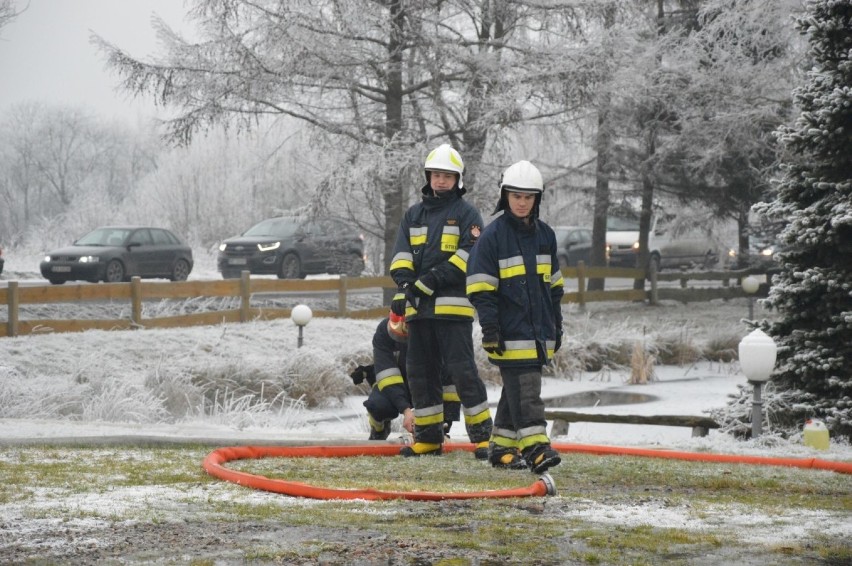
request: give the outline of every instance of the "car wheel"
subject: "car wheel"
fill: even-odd
[[[358,256],[353,256],[347,263],[345,272],[348,277],[359,277],[363,272],[365,267],[364,262],[362,258]]]
[[[288,253],[282,258],[278,276],[279,279],[295,279],[302,278],[306,275],[301,270],[301,263],[299,257],[292,253]]]
[[[107,282],[112,283],[123,282],[125,277],[125,270],[123,264],[118,260],[112,260],[106,265],[104,280]]]
[[[234,271],[222,271],[222,278],[225,279],[235,279],[240,278],[240,272]]]
[[[170,279],[172,281],[183,281],[187,280],[190,269],[188,262],[180,258],[174,265]]]
[[[51,278],[47,280],[54,285],[61,285],[65,283],[66,281],[63,279],[59,279]]]
[[[718,262],[718,258],[712,251],[708,251],[705,256],[702,264],[702,268],[706,270],[712,269]]]

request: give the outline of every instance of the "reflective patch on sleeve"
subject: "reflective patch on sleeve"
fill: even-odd
[[[504,259],[500,259],[498,262],[499,266],[499,275],[500,279],[508,279],[513,277],[526,275],[526,272],[523,257],[519,255]]]
[[[412,247],[416,246],[423,245],[427,242],[428,227],[424,226],[422,227],[410,227],[409,232],[409,243]]]
[[[472,275],[467,277],[466,282],[466,293],[471,294],[477,292],[491,292],[496,291],[499,287],[499,279],[491,275],[483,273]]]
[[[413,254],[406,252],[398,252],[393,258],[390,267],[391,271],[398,269],[407,269],[413,271],[414,269]]]

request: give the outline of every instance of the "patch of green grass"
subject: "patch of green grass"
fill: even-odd
[[[533,557],[545,564],[573,561],[590,564],[625,564],[690,563],[689,556],[739,551],[740,540],[751,536],[750,526],[738,523],[735,530],[725,523],[725,516],[753,514],[778,522],[779,526],[797,524],[798,516],[816,511],[828,521],[847,519],[852,508],[852,483],[846,475],[814,470],[627,457],[607,457],[576,453],[563,454],[563,463],[550,471],[559,494],[555,497],[415,501],[311,500],[255,490],[209,477],[200,466],[210,447],[147,448],[143,447],[9,447],[0,463],[0,504],[23,517],[73,522],[86,517],[110,521],[143,520],[152,523],[178,521],[205,523],[257,523],[307,529],[311,540],[302,539],[292,553],[271,543],[256,547],[246,559],[273,562],[329,554],[346,556],[346,546],[337,539],[378,541],[390,548],[405,547],[415,541],[427,554],[432,547],[444,553],[432,557],[433,563],[464,564],[465,556],[475,556],[479,563],[524,562]],[[406,459],[395,457],[313,458],[272,458],[229,462],[227,467],[263,476],[334,488],[372,488],[389,491],[472,492],[528,486],[538,479],[528,472],[496,470],[465,452],[452,452],[438,458]],[[772,559],[785,556],[843,564],[852,553],[848,542],[828,536],[808,542],[759,547]],[[661,510],[683,516],[683,528],[659,528],[653,518]],[[102,509],[90,501],[108,495],[111,506]],[[631,520],[611,519],[608,513]]]

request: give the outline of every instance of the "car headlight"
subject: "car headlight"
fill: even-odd
[[[80,263],[98,263],[100,260],[99,256],[82,256],[78,259]]]
[[[772,256],[774,252],[773,248],[765,248],[760,251],[760,255],[765,256]]]
[[[222,252],[226,251],[227,245],[226,243],[223,243],[219,245],[218,249]]]
[[[44,256],[44,262],[50,262],[51,260],[51,256],[49,255]]]
[[[638,252],[640,247],[640,243],[637,241],[633,243],[632,248],[632,249],[634,252]]]
[[[276,249],[280,247],[281,243],[279,242],[272,242],[274,243],[264,244],[257,244],[258,249],[262,252],[271,251]]]

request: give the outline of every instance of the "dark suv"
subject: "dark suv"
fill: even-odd
[[[557,252],[561,268],[576,266],[579,261],[583,261],[588,267],[591,263],[591,250],[592,230],[588,228],[575,226],[553,226],[558,246]]]
[[[255,225],[240,236],[229,238],[220,245],[217,261],[218,269],[224,278],[237,278],[244,269],[253,274],[273,274],[282,279],[304,278],[307,274],[330,273],[358,277],[365,267],[363,235],[351,225],[339,219],[282,216],[267,219]]]

